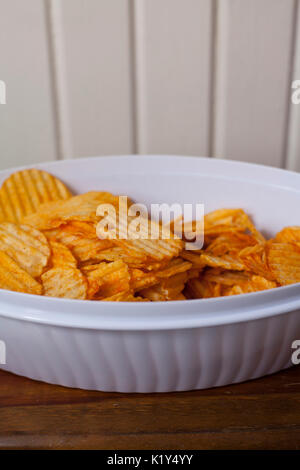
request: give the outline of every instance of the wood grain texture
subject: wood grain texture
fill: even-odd
[[[290,81],[292,61],[294,16],[296,4],[295,0],[253,0],[249,1],[231,0],[219,0],[215,103],[214,155],[218,157],[254,162],[282,167],[285,159],[286,130],[290,95]]]
[[[207,0],[137,0],[136,4],[138,9],[136,23],[137,34],[136,38],[138,53],[136,61],[137,73],[137,79],[139,131],[139,152],[144,153],[160,153],[198,155],[205,155],[209,154],[211,95],[211,68],[213,7],[214,1]]]
[[[300,383],[299,366],[290,370],[257,380],[231,386],[200,391],[168,394],[126,394],[91,392],[53,386],[33,381],[0,371],[0,448],[18,448],[69,449],[73,448],[96,449],[252,449],[300,449]]]
[[[93,155],[128,153],[133,153],[133,123],[131,67],[129,20],[129,0],[60,0],[61,15],[57,15],[57,21],[61,21],[62,25],[60,29],[62,36],[60,43],[63,49],[66,90],[67,95],[66,99],[67,107],[63,121],[68,121],[71,154],[63,157],[76,157]]]
[[[5,105],[0,105],[0,169],[56,159],[55,126],[52,98],[52,87],[48,49],[48,38],[45,5],[44,0],[29,0],[25,2],[20,0],[0,0],[0,79],[6,83],[7,101]]]

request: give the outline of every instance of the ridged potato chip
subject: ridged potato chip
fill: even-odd
[[[215,267],[219,267],[225,269],[241,271],[244,269],[244,265],[240,262],[238,258],[234,258],[233,256],[229,255],[223,255],[222,257],[214,256],[208,253],[203,253],[201,256],[201,260],[206,266]]]
[[[62,267],[61,266],[52,268],[44,273],[41,277],[45,296],[48,296],[61,298],[78,299],[85,300],[87,297],[88,284],[86,279],[79,269],[68,267]]]
[[[40,295],[42,294],[42,286],[29,274],[24,270],[11,258],[4,252],[0,250],[0,289],[4,289],[31,294]]]
[[[142,257],[144,263],[150,262],[154,260],[159,261],[177,256],[183,247],[183,242],[169,230],[158,223],[149,220],[145,217],[141,217],[136,224],[132,223],[136,220],[125,215],[123,218],[120,214],[107,214],[104,219],[105,225],[98,224],[97,229],[98,236],[104,239],[113,239],[117,245],[121,246],[125,253],[134,258]]]
[[[258,241],[263,242],[266,240],[261,233],[257,230],[255,226],[251,221],[248,215],[241,209],[220,209],[205,215],[204,220],[205,230],[205,234],[206,242],[216,236],[222,234],[227,233],[250,232],[253,237]]]
[[[117,196],[104,192],[94,192],[86,193],[80,195],[74,196],[64,201],[58,201],[46,203],[41,205],[36,213],[23,218],[22,222],[35,227],[41,230],[50,230],[58,227],[70,221],[75,222],[86,222],[95,223],[99,220],[96,215],[96,210],[101,203],[107,203],[111,204],[116,203]]]
[[[157,270],[145,271],[138,269],[130,269],[131,281],[131,286],[134,292],[137,292],[142,290],[153,286],[160,283],[162,286],[164,283],[164,278],[170,278],[175,279],[175,275],[178,274],[187,272],[191,268],[191,263],[188,262],[179,258],[168,262],[168,263],[158,268]]]
[[[154,273],[150,272],[146,272],[140,269],[134,268],[136,269],[131,269],[129,270],[130,274],[130,283],[131,287],[134,292],[137,292],[145,288],[150,287],[158,283],[159,282],[157,277]]]
[[[184,293],[189,299],[197,299],[204,298],[217,297],[221,296],[221,285],[215,282],[205,280],[201,279],[192,279],[187,282]]]
[[[40,276],[47,265],[50,257],[50,248],[46,237],[39,231],[29,226],[23,225],[18,225],[4,221],[0,226],[0,250],[4,251],[32,276],[36,277]]]
[[[78,226],[78,223],[72,222],[64,225],[54,230],[44,232],[49,239],[60,242],[69,248],[79,263],[85,263],[89,262],[96,263],[106,259],[104,255],[100,254],[107,249],[113,247],[113,243],[108,240],[101,240],[96,237],[95,233],[95,229],[92,224],[85,223]]]
[[[179,301],[186,300],[187,300],[187,299],[184,294],[180,293],[177,297],[173,297],[175,298],[171,300],[174,300]]]
[[[192,252],[184,250],[184,251],[181,252],[180,256],[184,259],[188,261],[192,264],[192,268],[198,270],[198,272],[202,270],[206,265],[205,260],[204,262],[201,258],[203,251]]]
[[[272,281],[275,279],[273,273],[270,271],[267,259],[267,247],[269,242],[263,244],[261,243],[251,247],[245,248],[239,253],[239,257],[244,266],[246,271],[249,271],[258,275],[266,278]]]
[[[63,244],[52,240],[50,240],[49,245],[50,243],[51,251],[51,263],[52,267],[64,267],[77,268],[77,261],[70,250]]]
[[[287,227],[282,230],[276,234],[275,241],[281,243],[300,243],[300,227],[298,226],[290,226],[292,227]]]
[[[162,280],[159,284],[154,286],[146,288],[140,291],[140,295],[145,298],[151,301],[165,301],[176,300],[180,296],[181,296],[187,280],[187,272],[183,272]]]
[[[113,246],[97,253],[97,260],[102,261],[114,261],[121,260],[125,262],[129,267],[136,268],[143,268],[147,269],[152,267],[153,263],[148,265],[145,261],[145,256],[141,255],[134,254],[134,256],[131,256],[124,251],[121,246],[114,246],[112,242],[108,240],[99,240],[104,243],[109,243]]]
[[[217,225],[231,225],[235,224],[236,220],[239,219],[244,212],[243,209],[238,208],[236,209],[218,209],[213,211],[209,213],[204,216],[205,225],[208,227],[208,226]]]
[[[122,260],[110,263],[105,263],[105,262],[95,265],[87,266],[82,268],[82,271],[86,277],[88,282],[88,298],[91,299],[95,298],[100,299],[110,297],[120,292],[126,292],[130,291],[130,276],[128,266]]]
[[[23,218],[22,222],[28,225],[34,226],[40,230],[48,230],[59,227],[69,221],[78,221],[91,222],[95,221],[95,217],[96,209],[98,205],[98,201],[88,202],[82,202],[79,197],[75,196],[67,201],[58,201],[51,203],[42,204],[36,213],[30,215]]]
[[[209,254],[217,256],[232,255],[236,256],[242,249],[256,245],[258,242],[256,238],[251,235],[239,232],[233,233],[228,233],[217,236],[206,248],[206,250]]]
[[[0,223],[5,221],[7,218],[4,208],[3,201],[2,203],[1,196],[1,188],[0,191]]]
[[[43,171],[33,169],[16,172],[6,180],[0,190],[0,288],[64,298],[123,302],[185,300],[234,295],[275,288],[282,285],[300,282],[300,226],[286,227],[277,234],[274,240],[266,240],[243,209],[219,209],[205,215],[202,221],[183,222],[183,218],[174,220],[166,225],[149,219],[142,206],[134,205],[130,199],[102,191],[92,191],[75,196],[55,177]],[[197,236],[204,233],[204,244],[194,245],[191,252],[186,241],[191,242],[189,235],[197,229]]]
[[[224,271],[218,268],[212,268],[207,270],[201,279],[207,281],[218,283],[225,286],[231,286],[242,283],[245,283],[251,280],[251,274],[244,271],[232,271],[228,270]]]
[[[106,301],[125,302],[144,302],[148,300],[146,299],[138,296],[134,296],[132,293],[128,292],[120,292],[122,293],[118,293],[110,297],[104,298],[103,297],[102,301]]]
[[[239,283],[234,285],[227,290],[225,288],[221,295],[229,296],[227,295],[235,295],[254,292],[276,288],[277,284],[264,278],[265,277],[253,275],[249,281]]]
[[[41,204],[52,201],[65,200],[71,197],[71,193],[63,183],[52,175],[44,171],[36,169],[27,169],[11,174],[4,182],[0,190],[1,214],[4,220],[15,223],[21,222],[24,217],[37,211]]]
[[[154,260],[159,261],[166,259],[170,259],[173,257],[178,256],[182,248],[182,241],[179,239],[175,245],[167,240],[116,240],[116,243],[122,247],[125,253],[133,257],[142,257],[144,263],[150,263]]]
[[[273,242],[268,245],[267,252],[267,259],[269,268],[277,282],[278,282],[282,285],[286,285],[295,283],[300,282],[300,247],[294,244],[290,243],[279,243]]]
[[[167,265],[162,268],[155,271],[154,272],[158,278],[167,278],[175,275],[181,273],[188,271],[192,266],[192,263],[189,262],[180,258],[176,258],[172,260],[167,264]]]

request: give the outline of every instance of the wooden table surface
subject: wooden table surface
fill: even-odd
[[[300,449],[300,365],[291,369],[271,376],[241,384],[208,390],[165,394],[127,394],[91,392],[60,387],[32,381],[0,370],[0,448],[53,449],[165,449]]]

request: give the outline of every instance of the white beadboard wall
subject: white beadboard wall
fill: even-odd
[[[292,81],[300,78],[300,0],[0,0],[0,80],[6,81],[7,103],[0,106],[0,168],[58,159],[73,158],[92,155],[164,153],[171,154],[202,155],[255,162],[300,171],[300,105],[291,104]]]

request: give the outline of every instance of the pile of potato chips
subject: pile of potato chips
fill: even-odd
[[[63,183],[53,176],[41,170],[32,169],[14,173],[4,182],[0,190],[0,288],[26,293],[72,299],[116,301],[164,301],[216,297],[248,293],[300,282],[300,227],[287,227],[277,234],[274,239],[266,240],[253,224],[247,214],[241,209],[223,209],[207,214],[204,219],[204,248],[197,251],[185,250],[185,242],[173,234],[169,239],[99,239],[96,230],[99,219],[96,212],[101,203],[113,205],[118,210],[119,197],[106,192],[92,191],[81,195],[73,196]]]

